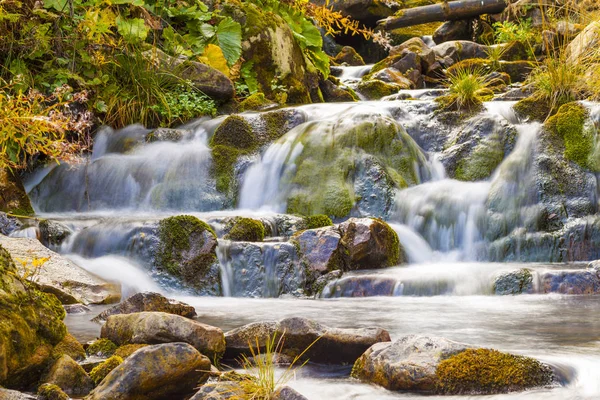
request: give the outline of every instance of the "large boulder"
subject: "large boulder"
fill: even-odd
[[[335,226],[304,230],[293,237],[293,242],[297,243],[302,259],[307,266],[307,270],[310,275],[315,274],[319,276],[334,270],[348,270],[348,255],[342,241],[342,234]]]
[[[182,279],[185,283],[197,288],[210,288],[213,292],[218,290],[219,283],[218,264],[216,253],[217,241],[216,235],[210,226],[193,216],[185,215],[179,215],[161,220],[155,233],[158,239],[158,243],[153,252],[155,266],[160,269]]]
[[[44,291],[55,295],[65,304],[79,303],[88,304],[105,304],[120,301],[120,286],[115,283],[107,282],[79,267],[67,259],[43,246],[37,239],[29,238],[9,238],[0,235],[0,243],[18,263],[19,268],[22,272],[27,267],[30,271],[31,279]],[[34,264],[39,262],[46,260],[36,269]]]
[[[566,52],[567,60],[569,63],[576,64],[584,58],[589,56],[591,49],[596,49],[600,42],[600,21],[596,21],[589,24],[580,34],[575,37],[567,47]]]
[[[187,343],[171,343],[151,346],[140,349],[109,373],[95,390],[85,400],[102,400],[106,399],[119,400],[147,400],[173,398],[182,398],[192,393],[194,389],[210,369],[211,364],[209,359]]]
[[[34,211],[19,176],[9,170],[0,168],[0,211],[7,212],[18,215],[29,215],[34,213]]]
[[[396,233],[387,223],[382,220],[369,218],[352,218],[338,226],[342,235],[342,239],[348,252],[349,258],[349,262],[348,266],[350,270],[369,269],[378,269],[397,265],[406,262],[406,256]]]
[[[257,347],[264,351],[267,341],[275,337],[277,344],[278,338],[283,337],[283,347],[280,352],[285,355],[291,357],[299,356],[306,350],[302,357],[316,363],[335,364],[343,364],[352,363],[367,349],[375,343],[390,341],[389,333],[381,328],[352,328],[344,329],[327,327],[314,321],[303,318],[289,318],[276,322],[272,321],[253,323],[226,333],[227,348],[225,357],[231,359],[238,357],[242,354],[251,355],[250,346]]]
[[[95,387],[91,379],[82,367],[68,355],[64,355],[56,360],[49,371],[43,379],[43,382],[55,385],[59,387],[67,394],[73,397],[81,397],[87,395]]]
[[[16,389],[27,388],[39,381],[41,374],[51,361],[53,347],[63,340],[66,333],[66,328],[62,320],[65,316],[65,312],[57,298],[53,295],[37,291],[21,278],[17,269],[8,252],[0,244],[0,385]]]
[[[170,314],[179,315],[188,318],[192,318],[196,316],[195,308],[189,305],[173,299],[169,299],[158,293],[147,292],[138,293],[128,298],[119,304],[104,311],[91,320],[96,322],[105,321],[109,316],[117,314],[128,314],[147,311],[165,312]]]
[[[380,385],[390,390],[394,390],[427,393],[460,394],[488,394],[522,390],[549,384],[553,381],[553,373],[549,367],[531,358],[508,354],[486,349],[473,349],[466,345],[438,337],[409,335],[392,342],[376,343],[356,361],[351,375],[361,380]]]
[[[442,59],[449,58],[455,63],[467,59],[472,59],[477,58],[482,59],[487,58],[487,46],[470,41],[460,40],[458,41],[445,42],[437,45],[432,48],[436,56]],[[447,68],[450,65],[446,65]]]
[[[184,342],[193,345],[196,349],[212,359],[218,359],[225,350],[225,339],[221,329],[176,315],[159,312],[142,312],[140,313],[113,315],[108,317],[107,321],[101,329],[101,338],[107,338],[118,345],[129,344],[149,344],[179,342]]]

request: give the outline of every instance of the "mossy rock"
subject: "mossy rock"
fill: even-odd
[[[219,145],[227,146],[242,150],[250,150],[255,149],[258,144],[253,132],[252,126],[242,117],[237,115],[233,115],[226,118],[219,126],[214,133],[211,140],[211,147]]]
[[[91,370],[90,377],[96,386],[100,383],[110,372],[123,363],[123,359],[119,356],[115,355],[109,358],[105,361]]]
[[[242,101],[239,105],[239,109],[242,111],[251,111],[260,110],[270,106],[275,105],[272,101],[268,100],[263,93],[258,92],[251,95]]]
[[[332,220],[326,215],[318,214],[319,215],[314,215],[305,217],[306,230],[307,229],[315,229],[328,226],[332,226],[333,224]]]
[[[340,52],[334,57],[333,61],[338,65],[342,64],[346,64],[349,66],[360,66],[365,65],[363,58],[357,53],[355,49],[349,46],[344,46]]]
[[[116,349],[114,355],[123,358],[121,359],[125,359],[131,355],[136,351],[149,345],[145,344],[125,344],[127,345],[123,345]]]
[[[86,349],[86,353],[90,356],[94,356],[106,358],[111,356],[116,352],[117,346],[112,341],[102,338],[95,341],[89,345]]]
[[[431,23],[421,24],[408,27],[395,29],[389,32],[390,37],[392,45],[396,46],[401,44],[410,39],[415,37],[432,36],[435,31],[441,26],[441,22],[433,22]]]
[[[52,384],[47,383],[42,385],[38,389],[37,393],[38,397],[38,400],[69,400],[69,396],[65,393],[62,390],[59,386]]]
[[[263,241],[265,234],[265,229],[263,224],[261,221],[250,218],[239,217],[232,221],[231,227],[228,233],[224,238],[230,240],[236,241],[259,242]]]
[[[212,170],[212,174],[215,178],[216,182],[216,189],[223,193],[229,193],[235,179],[235,166],[239,157],[243,153],[239,150],[229,146],[217,145],[212,148],[212,155],[213,159]]]
[[[357,91],[362,95],[369,100],[378,100],[382,98],[396,93],[400,90],[409,88],[395,84],[389,83],[376,79],[370,79],[372,80],[363,81],[359,83],[357,87]]]
[[[22,183],[20,177],[13,172],[9,171],[6,169],[0,169],[0,211],[11,213],[17,215],[32,215],[34,211],[30,201],[26,193]]]
[[[15,265],[8,252],[0,246],[0,384],[12,388],[19,389],[26,388],[38,381],[42,372],[46,369],[52,358],[53,347],[63,340],[67,332],[63,320],[65,316],[65,311],[56,296],[38,291],[20,278]]]
[[[586,129],[585,124],[590,114],[584,106],[576,102],[571,102],[560,107],[555,115],[546,122],[545,127],[549,130],[563,139],[565,147],[564,152],[565,158],[576,163],[583,168],[590,168],[590,157],[594,149],[594,132],[590,129]]]
[[[437,381],[437,392],[445,394],[485,394],[502,393],[514,391],[520,391],[530,388],[547,385],[552,382],[553,376],[551,369],[538,361],[528,357],[518,356],[489,349],[468,349],[445,360],[441,361],[436,370]]]
[[[535,94],[517,102],[513,107],[514,110],[520,118],[543,122],[554,113],[551,105],[549,101],[540,97],[541,96]]]
[[[465,181],[477,181],[489,178],[504,158],[504,144],[498,134],[493,134],[483,139],[478,143],[470,154],[459,161],[455,171],[454,179]]]
[[[83,360],[86,356],[86,352],[82,344],[74,337],[70,334],[66,334],[62,341],[56,345],[53,351],[53,357],[57,358],[63,355],[68,355],[73,359],[77,361]]]

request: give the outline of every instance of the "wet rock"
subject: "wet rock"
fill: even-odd
[[[171,343],[149,346],[138,351],[109,373],[100,384],[86,399],[91,400],[111,399],[116,400],[131,400],[175,398],[180,398],[192,393],[200,380],[210,368],[210,360],[187,343]]]
[[[471,20],[458,20],[456,21],[447,21],[440,26],[435,31],[433,35],[433,40],[437,45],[450,41],[466,41],[470,40],[472,36],[471,31]]]
[[[117,302],[120,298],[120,285],[113,283],[109,283],[79,267],[67,259],[43,246],[38,240],[31,238],[10,238],[0,236],[0,243],[9,253],[13,258],[25,261],[29,268],[33,268],[31,263],[36,259],[48,259],[39,269],[35,276],[35,282],[43,291],[54,294],[65,304],[81,303],[86,304],[103,304]],[[23,269],[22,264],[18,266]]]
[[[483,59],[487,58],[487,46],[482,45],[469,41],[462,40],[460,41],[451,41],[436,45],[432,49],[436,55],[436,57],[442,58],[442,59],[447,57],[451,59],[453,63],[467,59],[479,58]]]
[[[273,395],[273,399],[276,400],[308,400],[306,397],[299,393],[295,390],[288,386],[284,386],[284,387],[277,389]]]
[[[11,233],[21,228],[23,224],[16,218],[8,216],[5,212],[0,212],[0,234],[7,236]]]
[[[89,344],[86,349],[86,353],[91,357],[96,357],[107,358],[111,356],[116,352],[117,346],[114,342],[110,340],[105,338],[101,338],[94,341]]]
[[[11,172],[6,169],[0,169],[0,212],[8,212],[17,215],[29,215],[35,213],[21,181],[20,177]]]
[[[80,365],[67,355],[64,355],[57,360],[56,360],[48,373],[43,380],[44,382],[58,386],[67,394],[73,397],[81,397],[86,395],[93,389],[94,385],[90,378]]]
[[[412,81],[405,76],[399,71],[393,68],[386,68],[374,73],[373,73],[371,77],[372,79],[392,84],[397,84],[404,88],[409,88],[414,85]]]
[[[283,294],[301,294],[304,287],[304,271],[300,268],[296,246],[290,243],[268,243],[233,242],[221,245],[225,249],[220,259],[226,263],[230,276],[228,280],[224,285],[224,291],[234,296],[251,297],[278,297]]]
[[[310,275],[315,275],[317,277],[333,270],[347,270],[349,259],[342,242],[342,236],[339,230],[335,227],[325,227],[323,228],[305,230],[294,236],[293,241],[298,244],[300,253],[302,260],[307,266]]]
[[[354,192],[356,196],[356,202],[354,210],[351,211],[350,216],[357,217],[370,216],[385,219],[389,217],[394,206],[395,186],[393,179],[387,173],[384,165],[375,157],[366,156],[357,160],[355,173]]]
[[[322,290],[321,297],[326,298],[351,297],[392,296],[396,294],[398,283],[396,279],[378,276],[351,276],[329,282]]]
[[[159,222],[157,229],[153,233],[158,240],[158,244],[152,249],[154,262],[156,267],[177,277],[190,286],[209,293],[217,293],[220,286],[218,264],[216,255],[217,239],[213,230],[204,222],[193,216],[184,215],[165,218]]]
[[[92,310],[88,307],[82,304],[70,304],[66,305],[62,305],[65,310],[67,314],[84,314],[91,311]]]
[[[299,355],[308,348],[302,357],[316,363],[335,364],[352,363],[368,348],[373,344],[390,340],[388,332],[380,328],[368,328],[350,329],[330,328],[313,321],[303,318],[289,318],[276,322],[262,322],[250,324],[226,333],[226,339],[227,345],[226,358],[233,359],[242,354],[250,355],[249,344],[258,342],[262,350],[266,344],[266,341],[275,336],[279,337],[283,335],[284,339],[283,354],[292,357]]]
[[[466,350],[469,346],[439,337],[409,335],[392,342],[377,343],[367,350],[356,362],[352,372],[352,376],[361,380],[377,384],[391,390],[399,390],[415,392],[436,392],[436,369],[441,361]]]
[[[348,266],[350,270],[369,269],[377,269],[397,265],[406,261],[406,256],[396,233],[388,224],[381,220],[368,218],[352,218],[338,226],[342,236],[342,240],[346,247],[349,257],[349,262]]]
[[[494,283],[494,293],[498,295],[512,295],[526,293],[533,293],[533,276],[530,270],[525,268],[517,270],[503,273],[496,277]]]
[[[94,383],[96,385],[100,384],[109,373],[121,364],[122,364],[123,360],[120,356],[111,356],[111,357],[100,363],[93,368],[90,372],[90,377]]]
[[[192,318],[196,316],[195,308],[191,306],[173,299],[168,299],[159,293],[147,292],[138,293],[128,298],[119,304],[106,310],[91,320],[95,322],[105,321],[110,315],[121,314],[128,314],[147,311],[155,311],[168,313],[182,316],[188,318]]]
[[[421,66],[421,60],[419,56],[415,53],[408,50],[405,50],[400,56],[397,61],[393,63],[391,67],[397,70],[404,74],[412,70],[419,70],[420,72]]]
[[[320,296],[323,291],[328,285],[330,282],[338,280],[342,276],[343,272],[340,270],[335,270],[323,275],[316,279],[311,288],[310,292],[316,296]],[[321,296],[324,297],[329,297],[327,296]]]
[[[337,85],[330,79],[319,82],[320,87],[323,97],[326,102],[353,102],[357,100],[356,95],[351,91],[347,89],[341,87]]]
[[[600,279],[596,271],[590,270],[583,270],[567,271],[549,271],[542,274],[539,278],[540,282],[539,289],[541,293],[555,293],[577,295],[591,295],[600,293]]]
[[[383,97],[388,96],[394,94],[403,89],[408,89],[411,87],[401,85],[394,83],[389,83],[376,79],[370,79],[372,80],[361,81],[356,88],[357,92],[364,96],[368,100],[378,100]]]
[[[191,131],[183,129],[177,129],[165,128],[161,127],[161,128],[156,129],[146,135],[145,140],[147,143],[160,142],[178,142],[193,133]]]
[[[213,359],[218,359],[225,349],[225,341],[221,329],[179,316],[160,312],[140,312],[142,313],[125,314],[109,316],[101,331],[101,337],[109,339],[118,345],[129,344],[148,344],[182,342],[189,343],[205,355]]]
[[[436,61],[436,56],[433,50],[419,37],[415,37],[408,40],[399,45],[392,48],[387,59],[383,61],[386,65],[393,65],[397,60],[408,52],[416,54],[419,58],[421,62],[420,68],[414,68],[426,72]]]
[[[243,398],[245,394],[242,388],[237,382],[227,381],[221,382],[213,382],[203,385],[200,389],[190,400],[228,400],[234,398]]]
[[[37,398],[38,397],[34,396],[24,393],[18,391],[0,388],[0,400],[36,400]]]
[[[528,86],[520,86],[522,87],[509,88],[509,90],[501,94],[495,99],[503,101],[516,101],[521,100],[528,97],[532,95],[532,89]]]
[[[348,46],[344,46],[341,50],[336,56],[333,61],[338,64],[346,64],[349,66],[357,66],[366,65],[363,59],[356,51],[353,47]]]
[[[46,247],[55,246],[60,246],[72,233],[71,229],[65,225],[59,222],[45,219],[40,221],[38,225],[40,233],[40,240]]]

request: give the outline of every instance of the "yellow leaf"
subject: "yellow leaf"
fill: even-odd
[[[203,54],[198,58],[201,62],[211,66],[224,74],[228,77],[230,77],[230,71],[223,53],[220,47],[216,45],[212,44],[208,44],[205,49]]]

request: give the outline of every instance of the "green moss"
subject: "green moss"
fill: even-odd
[[[376,223],[371,226],[372,235],[373,237],[382,238],[383,243],[382,246],[387,252],[387,264],[383,264],[382,266],[393,266],[398,265],[406,261],[403,253],[404,253],[397,234],[395,230],[391,228],[388,223],[379,218],[375,218]]]
[[[63,392],[61,388],[56,385],[47,383],[42,385],[38,389],[37,393],[38,397],[38,400],[69,400],[69,396]]]
[[[123,358],[115,355],[109,358],[105,361],[94,368],[92,370],[90,373],[90,377],[96,386],[100,383],[110,372],[123,363]]]
[[[244,153],[239,150],[228,146],[217,145],[212,148],[212,155],[213,159],[212,170],[212,174],[215,178],[216,182],[216,189],[223,193],[229,193],[235,178],[235,166],[240,155]]]
[[[522,390],[528,388],[546,385],[552,382],[552,373],[550,369],[533,358],[512,355],[489,349],[468,349],[441,362],[437,367],[436,376],[438,380],[437,387],[438,392],[446,394],[458,394],[501,393]]]
[[[306,217],[305,218],[305,222],[307,229],[314,229],[328,226],[332,226],[333,224],[332,220],[326,215],[320,214],[316,215],[314,215]]]
[[[271,142],[278,139],[282,136],[289,131],[288,124],[289,113],[285,110],[276,110],[261,114],[262,119],[266,125],[267,140],[260,144],[264,144],[267,142]]]
[[[515,104],[513,108],[514,110],[520,118],[543,122],[550,116],[553,114],[552,107],[548,101],[538,96],[534,95],[521,100]]]
[[[204,254],[191,260],[185,259],[185,253],[190,250],[192,246],[192,241],[194,246],[203,246],[199,241],[203,239],[205,231],[216,238],[214,230],[206,223],[193,216],[187,215],[181,215],[162,219],[159,224],[159,233],[160,244],[156,254],[156,260],[159,266],[175,276],[180,276],[182,269],[190,269],[196,271],[202,271],[207,269],[215,260],[216,256],[212,253]],[[190,264],[184,266],[183,263]]]
[[[567,159],[576,163],[585,169],[590,167],[589,159],[594,149],[594,139],[592,131],[585,129],[585,123],[588,118],[589,114],[586,108],[578,102],[572,102],[561,106],[556,114],[547,121],[545,127],[563,139],[565,147],[564,154]]]
[[[350,66],[358,66],[365,65],[363,58],[357,53],[355,49],[349,46],[345,46],[336,56],[333,60],[336,64],[346,64]]]
[[[62,341],[57,345],[55,347],[53,351],[53,357],[58,358],[63,355],[69,355],[72,359],[77,361],[82,360],[86,357],[86,353],[81,343],[70,334],[66,334]]]
[[[261,221],[249,218],[239,217],[233,221],[230,231],[224,238],[229,240],[238,241],[259,242],[263,241],[265,234],[265,229],[263,224]]]
[[[273,103],[265,97],[264,93],[257,92],[245,99],[240,103],[239,107],[241,111],[246,111],[259,110]]]
[[[125,344],[127,345],[123,345],[116,349],[114,355],[123,358],[121,359],[125,359],[127,358],[135,352],[140,349],[149,346],[146,344]]]
[[[33,208],[22,184],[20,177],[12,172],[5,169],[0,169],[0,193],[3,193],[0,197],[0,211],[11,213],[15,215],[19,215],[26,216],[34,214]]]
[[[232,115],[225,119],[216,130],[211,140],[211,147],[222,145],[244,150],[250,150],[255,149],[258,143],[253,133],[252,126],[243,117],[236,115]]]
[[[395,29],[389,32],[389,35],[393,45],[399,45],[412,38],[417,37],[430,36],[441,26],[441,22],[433,22],[424,24],[416,25],[410,27]]]
[[[476,181],[489,178],[493,172],[504,159],[504,147],[498,135],[492,135],[480,142],[473,150],[471,154],[461,159],[458,163],[455,173],[455,179],[466,181]]]
[[[398,85],[384,82],[376,79],[371,80],[363,81],[358,84],[357,88],[358,92],[365,96],[369,100],[377,100],[383,97],[391,95],[396,93],[403,88]]]
[[[105,357],[109,357],[113,355],[117,348],[117,346],[111,341],[108,339],[102,338],[95,341],[89,345],[86,349],[86,353],[90,356]]]

